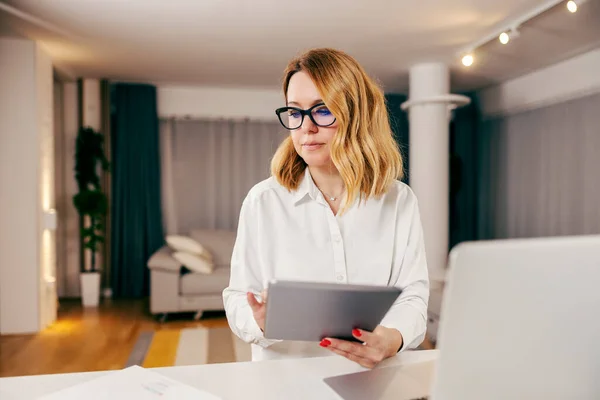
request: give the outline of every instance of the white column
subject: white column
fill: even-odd
[[[449,230],[449,109],[457,103],[466,103],[468,98],[450,94],[450,73],[447,65],[440,63],[425,63],[414,66],[410,71],[410,99],[402,105],[402,109],[408,109],[410,130],[409,157],[409,177],[410,185],[418,198],[424,234],[428,264],[432,288],[439,287],[439,283],[443,282],[448,254]]]
[[[409,154],[409,182],[418,199],[423,227],[431,287],[428,312],[428,335],[431,340],[437,340],[437,328],[440,316],[446,265],[448,260],[449,228],[449,124],[450,110],[469,103],[469,97],[450,94],[450,74],[447,65],[439,63],[425,63],[414,66],[410,71],[410,99],[400,107],[404,110],[408,110],[410,131]]]
[[[52,222],[54,202],[54,170],[52,74],[52,62],[35,41],[13,38],[0,38],[0,334],[17,334],[38,332],[55,319],[56,315],[54,229]]]

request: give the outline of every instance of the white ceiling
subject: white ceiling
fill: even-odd
[[[0,10],[0,33],[28,37],[42,42],[58,65],[80,76],[144,82],[219,86],[278,88],[282,71],[290,57],[307,48],[327,46],[343,49],[357,58],[384,86],[387,91],[405,91],[407,84],[407,72],[412,64],[427,61],[444,61],[453,65],[453,90],[467,90],[481,87],[531,71],[600,45],[600,0],[590,0],[575,14],[568,13],[563,4],[523,27],[521,37],[503,47],[496,40],[477,52],[477,63],[467,70],[459,65],[458,51],[503,27],[507,23],[544,3],[540,0],[353,0],[307,0],[296,2],[284,2],[280,0],[41,0],[0,0],[5,4],[26,14],[20,15]]]

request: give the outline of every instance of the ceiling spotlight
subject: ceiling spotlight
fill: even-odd
[[[587,1],[588,0],[569,0],[567,4],[567,8],[571,13],[575,13],[581,5]]]
[[[504,32],[499,35],[499,40],[502,44],[506,44],[511,40],[518,37],[519,35],[518,29],[514,27],[509,31]]]
[[[474,58],[472,54],[468,54],[462,57],[462,64],[467,67],[470,67],[474,62]]]

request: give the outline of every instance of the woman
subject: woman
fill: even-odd
[[[254,186],[246,197],[241,208],[237,238],[232,255],[230,285],[223,293],[227,317],[232,331],[243,340],[252,344],[253,360],[316,356],[336,353],[369,368],[403,350],[417,347],[425,337],[429,284],[419,212],[416,197],[409,187],[398,180],[403,174],[402,159],[390,128],[384,95],[355,60],[343,52],[330,49],[314,49],[291,61],[284,74],[283,87],[286,105],[276,111],[281,123],[290,133],[277,150],[271,164],[272,177]],[[355,330],[351,334],[363,343],[324,338],[318,346],[314,343],[267,340],[264,336],[266,294],[264,290],[271,279],[398,286],[403,292],[374,332]]]

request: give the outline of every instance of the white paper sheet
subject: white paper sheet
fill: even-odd
[[[110,373],[99,378],[73,386],[39,398],[38,400],[128,400],[154,400],[158,399],[165,400],[220,400],[219,398],[209,393],[175,381],[156,372],[137,366],[133,366],[128,368]]]

